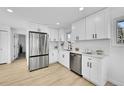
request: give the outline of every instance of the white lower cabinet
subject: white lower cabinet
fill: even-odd
[[[50,65],[52,63],[54,63],[58,61],[58,50],[52,50],[54,51],[49,51],[49,61]]]
[[[59,63],[68,68],[70,67],[70,63],[69,65],[70,59],[70,52],[66,51],[59,51]]]
[[[93,84],[98,85],[105,85],[106,81],[105,76],[105,70],[106,72],[105,68],[105,64],[104,66],[103,61],[100,61],[103,59],[93,57],[85,56],[83,56],[82,65],[82,74],[84,78],[92,82]]]

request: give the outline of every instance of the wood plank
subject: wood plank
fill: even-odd
[[[18,60],[17,60],[11,64],[8,64],[0,65],[0,85],[4,85],[7,86],[5,85],[14,86],[12,85],[19,86],[27,86],[25,85],[32,86],[41,86],[39,85],[44,86],[90,86],[94,85],[81,77],[72,72],[61,65],[57,63],[53,64],[52,64],[47,68],[41,69],[36,71],[30,72],[27,70],[26,64],[26,60],[24,59],[20,59]]]

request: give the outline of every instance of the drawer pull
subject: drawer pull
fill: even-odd
[[[92,68],[92,63],[90,63],[90,68]]]
[[[87,67],[89,67],[89,62],[87,62]]]

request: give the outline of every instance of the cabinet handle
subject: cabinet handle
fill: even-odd
[[[93,33],[93,37],[94,39],[94,35]]]
[[[90,68],[92,68],[92,63],[90,63]]]
[[[97,38],[97,34],[95,34],[95,38]]]
[[[87,67],[89,67],[89,62],[87,62]]]
[[[79,40],[79,36],[76,36],[76,40]]]

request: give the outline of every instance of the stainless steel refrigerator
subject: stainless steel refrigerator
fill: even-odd
[[[49,63],[49,55],[48,40],[48,34],[46,33],[37,32],[29,31],[29,71],[33,71],[41,68],[48,67]]]

